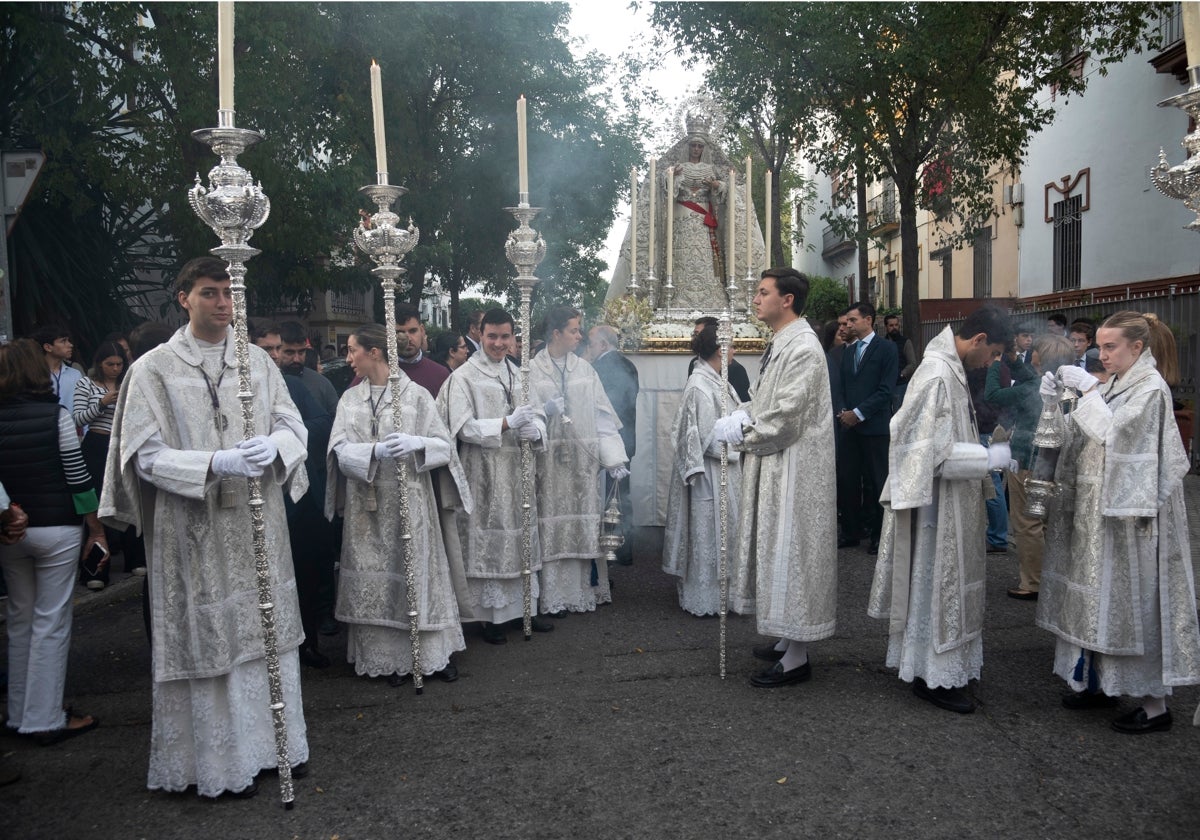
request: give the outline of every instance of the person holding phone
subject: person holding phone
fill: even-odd
[[[72,622],[72,598],[78,558],[96,548],[107,556],[107,544],[97,514],[98,502],[95,487],[83,459],[73,419],[60,405],[37,343],[23,338],[0,348],[0,483],[27,521],[21,537],[19,515],[5,516],[0,544],[0,561],[10,593],[6,603],[8,646],[8,727],[47,746],[94,729],[100,723],[96,717],[64,712],[63,698]],[[87,522],[86,540],[80,521]]]

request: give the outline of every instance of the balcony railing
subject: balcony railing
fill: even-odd
[[[856,250],[856,244],[853,237],[840,230],[836,230],[831,226],[825,226],[822,232],[822,256],[827,259],[833,258],[852,251]]]
[[[330,294],[330,310],[335,315],[366,316],[366,301],[364,292],[350,292],[335,292]]]
[[[899,225],[898,202],[895,187],[885,190],[879,195],[868,200],[867,219],[868,230],[872,233],[886,232],[887,230],[898,229]]]

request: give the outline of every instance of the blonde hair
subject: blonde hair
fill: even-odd
[[[1178,351],[1174,336],[1169,327],[1162,323],[1154,313],[1140,313],[1129,310],[1125,310],[1115,313],[1104,321],[1100,328],[1119,329],[1124,338],[1130,342],[1142,341],[1144,351],[1148,349],[1154,357],[1159,373],[1168,385],[1175,386],[1179,381],[1179,370]]]
[[[1057,371],[1062,365],[1070,365],[1074,362],[1075,354],[1069,340],[1065,337],[1044,333],[1036,336],[1031,345],[1031,351],[1037,353],[1040,371]]]

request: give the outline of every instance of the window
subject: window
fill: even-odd
[[[1060,291],[1081,288],[1081,218],[1082,196],[1074,196],[1055,203],[1053,214],[1053,291]]]
[[[898,298],[897,293],[896,273],[894,270],[886,271],[887,295],[886,305],[890,306],[896,306]]]
[[[977,232],[973,242],[974,270],[973,274],[974,284],[974,298],[979,299],[990,298],[992,294],[992,229],[990,225]]]
[[[953,299],[952,264],[952,250],[947,248],[931,253],[931,259],[939,264],[941,268],[942,284],[942,299]]]

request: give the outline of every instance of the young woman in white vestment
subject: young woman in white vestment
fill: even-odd
[[[582,338],[581,314],[568,306],[556,306],[547,313],[544,323],[545,349],[531,360],[530,384],[534,403],[544,405],[547,421],[546,449],[538,453],[537,482],[539,525],[542,553],[539,604],[542,612],[559,618],[567,612],[585,612],[611,600],[607,569],[599,545],[605,471],[617,481],[628,474],[626,453],[619,432],[621,424],[593,367],[574,353]]]
[[[691,348],[698,360],[686,385],[673,425],[675,456],[668,493],[668,504],[663,556],[663,571],[678,578],[679,607],[697,616],[719,614],[720,499],[721,445],[715,440],[713,429],[717,419],[739,405],[738,395],[731,385],[721,382],[721,355],[716,326],[707,324],[692,337]],[[727,474],[727,563],[732,564],[738,523],[741,483],[740,452],[729,446]]]
[[[421,672],[451,682],[458,676],[449,656],[465,646],[429,472],[438,467],[448,467],[465,499],[470,498],[452,440],[428,391],[400,374],[401,428],[395,426],[384,328],[366,324],[349,337],[347,362],[363,380],[341,396],[330,438],[326,516],[339,512],[346,517],[335,618],[347,626],[347,657],[359,675],[387,677],[392,685],[400,685],[413,670],[397,470],[397,459],[406,459],[411,553],[415,564]]]
[[[1173,720],[1165,702],[1175,686],[1200,683],[1200,641],[1183,484],[1189,465],[1174,417],[1171,391],[1159,370],[1175,367],[1178,359],[1169,329],[1152,317],[1125,310],[1108,318],[1097,332],[1101,360],[1110,377],[1104,385],[1084,369],[1069,364],[1058,369],[1058,380],[1082,395],[1067,421],[1067,442],[1059,458],[1055,479],[1059,490],[1048,519],[1037,623],[1057,636],[1054,669],[1072,690],[1062,698],[1066,709],[1083,709],[1114,706],[1121,695],[1140,699],[1140,705],[1111,722],[1115,731],[1137,734],[1169,729]],[[1045,374],[1042,394],[1054,394],[1054,373]]]

